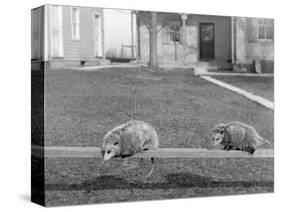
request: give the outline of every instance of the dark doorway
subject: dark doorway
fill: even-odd
[[[205,60],[209,60],[214,59],[214,24],[212,23],[200,23],[200,59]]]

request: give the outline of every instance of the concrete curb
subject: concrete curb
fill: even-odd
[[[219,80],[212,78],[209,76],[200,76],[200,78],[201,78],[219,86],[225,88],[241,95],[255,102],[256,102],[261,105],[270,109],[274,110],[274,103],[266,99],[248,92],[239,88],[223,82]]]
[[[150,157],[159,158],[212,158],[274,158],[274,149],[257,149],[253,155],[248,154],[247,152],[237,151],[227,151],[219,149],[214,149],[192,148],[158,148],[160,149],[151,150],[136,154],[132,157],[139,158],[152,158]],[[72,146],[68,147],[64,146],[38,146],[32,145],[32,149],[31,151],[32,155],[37,157],[52,158],[98,158],[102,159],[101,149],[98,147],[76,147]]]

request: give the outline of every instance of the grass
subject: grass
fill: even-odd
[[[156,129],[159,135],[161,147],[202,148],[211,148],[210,129],[217,123],[238,120],[251,124],[268,140],[273,141],[273,111],[265,108],[234,93],[216,86],[195,76],[191,72],[178,69],[171,72],[138,72],[134,68],[119,69],[115,68],[91,72],[84,72],[60,70],[47,72],[45,76],[45,144],[61,146],[101,146],[103,134],[118,124],[126,122],[130,118],[127,114],[132,115],[134,108],[134,87],[138,84],[137,103],[137,118],[151,123]],[[156,160],[156,169],[151,177],[147,179],[143,178],[149,171],[149,160],[131,159],[138,164],[138,168],[127,170],[122,166],[122,160],[117,159],[106,163],[96,159],[45,159],[46,203],[50,206],[76,204],[163,199],[238,194],[273,192],[273,160],[253,159],[211,159],[160,159]]]
[[[263,137],[269,140],[273,140],[273,111],[265,108],[230,91],[221,88],[195,76],[190,72],[185,72],[181,70],[165,73],[161,72],[157,73],[145,72],[137,73],[135,69],[119,69],[115,68],[91,72],[65,71],[51,71],[46,73],[45,90],[45,144],[63,146],[101,146],[103,134],[115,126],[130,120],[127,114],[134,115],[134,94],[135,84],[138,85],[136,118],[151,123],[159,134],[161,147],[196,147],[206,148],[211,146],[210,139],[210,129],[217,123],[239,120],[253,125]]]
[[[273,159],[266,160],[262,159],[238,159],[234,160],[228,159],[220,160],[222,159],[168,159],[156,159],[156,167],[152,176],[147,179],[143,177],[149,172],[150,165],[148,160],[141,160],[133,159],[130,163],[139,163],[137,168],[128,170],[123,167],[121,159],[114,160],[104,164],[101,160],[89,159],[48,159],[46,162],[46,202],[48,206],[99,203],[148,200],[180,198],[210,196],[244,194],[273,192]]]
[[[258,95],[262,97],[271,101],[274,101],[274,79],[273,77],[269,77],[247,76],[246,77],[240,76],[214,76],[212,77],[240,88],[245,90],[256,95]]]

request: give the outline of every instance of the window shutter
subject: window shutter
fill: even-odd
[[[248,41],[251,42],[255,42],[259,39],[257,37],[258,35],[258,20],[253,18],[247,18],[247,27]]]

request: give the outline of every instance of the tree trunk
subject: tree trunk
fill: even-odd
[[[141,59],[141,48],[140,44],[141,46],[140,33],[140,18],[138,13],[136,16],[137,22],[136,26],[137,24],[137,58],[139,62]]]
[[[150,43],[149,41],[150,49],[150,55],[149,66],[152,67],[158,67],[158,63],[157,46],[157,12],[151,12],[151,23],[149,33]]]

